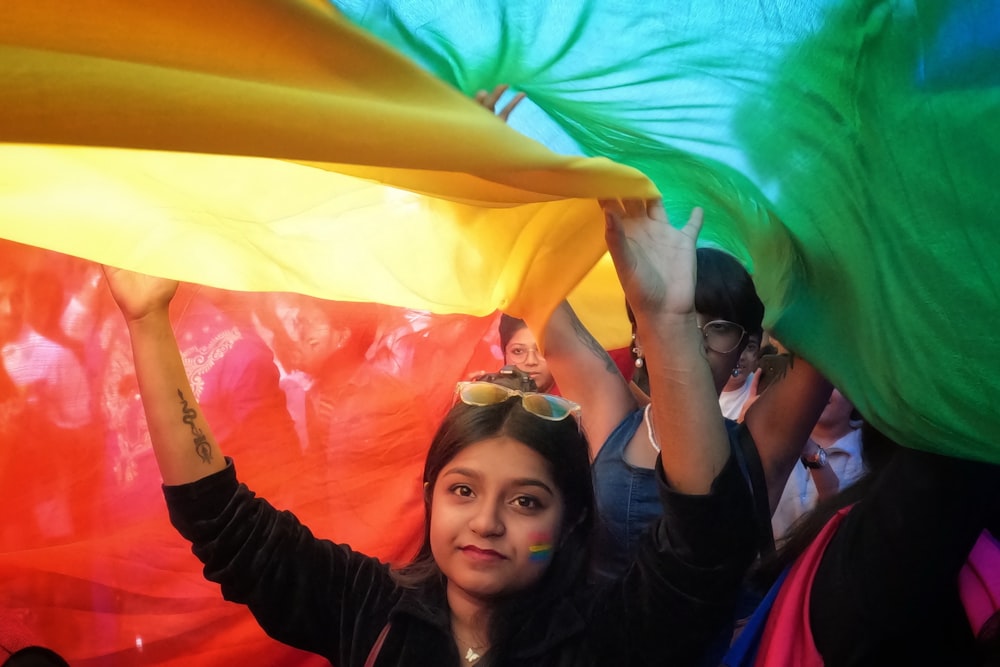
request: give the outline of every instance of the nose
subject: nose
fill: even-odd
[[[501,515],[501,509],[498,502],[482,502],[477,504],[476,511],[470,519],[469,526],[473,532],[482,537],[495,537],[502,536],[505,532],[505,527]]]
[[[538,365],[540,363],[541,357],[537,349],[531,349],[526,352],[524,364],[532,366]]]

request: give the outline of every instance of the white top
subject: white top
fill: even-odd
[[[772,527],[775,539],[779,540],[797,519],[815,507],[817,503],[817,490],[809,470],[800,464],[796,464],[792,470],[772,519]],[[837,475],[841,490],[853,483],[864,474],[860,429],[855,429],[826,448],[828,456],[828,464]]]
[[[747,378],[745,383],[738,389],[730,391],[723,391],[719,397],[719,403],[724,417],[738,422],[744,405],[751,395],[753,376],[752,372]]]
[[[43,410],[47,419],[56,426],[67,429],[79,428],[90,423],[90,409],[89,405],[90,387],[83,367],[74,354],[64,347],[25,326],[20,338],[0,347],[0,360],[24,401],[29,405]]]

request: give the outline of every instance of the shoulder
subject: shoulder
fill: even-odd
[[[861,429],[855,429],[850,432],[839,439],[829,447],[827,449],[832,452],[841,452],[852,457],[860,457],[862,449],[861,433]]]
[[[614,428],[606,439],[598,454],[598,458],[606,457],[611,452],[621,452],[634,436],[643,422],[644,414],[644,408],[636,408],[624,417]]]

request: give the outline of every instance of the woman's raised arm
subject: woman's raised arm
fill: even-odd
[[[582,424],[589,443],[592,459],[596,458],[599,451],[612,432],[638,405],[625,379],[607,352],[582,324],[569,304],[564,301],[553,313],[545,326],[544,347],[545,358],[562,395],[582,405]]]
[[[227,464],[196,401],[186,373],[169,318],[169,306],[178,286],[178,282],[105,266],[104,270],[112,294],[125,319],[131,342],[137,379],[153,448],[163,481],[167,486],[191,482],[223,469]]]
[[[652,424],[666,480],[676,491],[691,495],[706,494],[729,458],[730,444],[720,412],[714,382],[696,317],[694,300],[696,280],[696,241],[702,225],[702,211],[696,207],[687,223],[680,230],[671,225],[660,200],[607,200],[602,202],[606,218],[606,238],[619,278],[636,319],[637,333],[642,339],[650,385]]]

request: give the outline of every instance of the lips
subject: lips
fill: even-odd
[[[473,545],[467,545],[459,550],[469,558],[478,562],[496,562],[507,559],[502,554],[490,549],[482,549]]]

